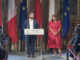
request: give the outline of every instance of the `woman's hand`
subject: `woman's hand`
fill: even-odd
[[[59,33],[57,32],[53,32],[52,28],[50,26],[50,31],[54,34],[52,35],[57,35]]]
[[[53,32],[54,35],[57,35],[59,33],[57,32]]]
[[[60,32],[61,28],[60,29],[59,27],[58,32],[53,32],[54,35],[56,35]]]

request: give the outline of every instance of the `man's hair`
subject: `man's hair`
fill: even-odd
[[[29,15],[28,16],[32,13],[34,14],[34,12],[31,12],[27,14]]]

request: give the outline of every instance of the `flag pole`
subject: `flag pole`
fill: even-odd
[[[67,42],[68,38],[68,34],[65,36],[67,37],[66,40],[66,50],[67,54],[66,55],[67,59],[65,60],[69,60],[68,51],[68,43],[67,45],[68,41]]]
[[[4,21],[3,17],[4,13],[3,15],[4,8],[3,10],[4,3],[3,5],[3,0],[1,0],[1,8],[2,20],[2,29],[1,33],[3,33],[3,19]]]
[[[67,44],[68,43],[67,39],[69,38],[69,36],[67,32],[66,46],[67,45],[67,60],[69,60],[69,54],[68,54],[68,44]],[[69,0],[69,5],[70,5],[70,0]],[[70,14],[69,15],[70,15]],[[70,24],[70,23],[69,23]],[[69,32],[69,31],[68,32]]]

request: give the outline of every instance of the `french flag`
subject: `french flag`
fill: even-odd
[[[43,28],[42,15],[42,0],[35,0],[35,18],[38,22],[41,28]]]
[[[42,17],[42,0],[35,0],[35,18],[38,22],[40,26],[40,28],[43,28],[43,24]],[[40,35],[37,37],[41,40],[42,40]],[[43,38],[43,37],[42,36],[42,38]]]
[[[9,4],[8,2],[8,34],[9,36],[12,40],[14,44],[17,43],[18,40],[17,27],[16,15],[16,11],[15,0],[8,0]]]

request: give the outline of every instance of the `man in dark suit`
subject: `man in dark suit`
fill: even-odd
[[[35,35],[27,35],[27,52],[28,56],[26,57],[31,57],[32,54],[32,57],[35,57],[35,44],[37,43],[35,43],[37,39],[37,36]],[[24,28],[31,29],[39,29],[40,28],[38,23],[37,20],[34,19],[34,13],[30,13],[29,16],[29,18],[28,19],[24,21]]]

